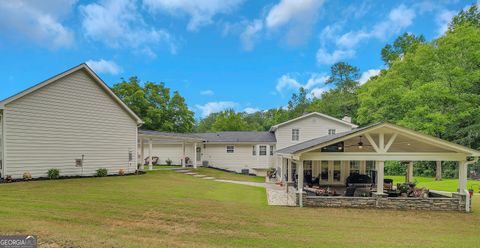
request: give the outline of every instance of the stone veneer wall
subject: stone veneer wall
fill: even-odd
[[[333,197],[311,196],[303,195],[303,202],[304,206],[315,207],[336,207],[359,208],[373,208],[386,209],[409,210],[422,210],[445,211],[456,211],[465,212],[466,196],[454,193],[451,198],[447,197],[416,198],[398,197],[385,197],[384,195],[380,195],[371,197],[349,197],[337,196]]]

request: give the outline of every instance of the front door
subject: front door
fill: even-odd
[[[197,147],[196,150],[196,161],[199,162],[201,161],[201,147]]]
[[[340,161],[321,161],[320,168],[320,179],[319,183],[325,185],[343,184],[342,183],[342,162]]]

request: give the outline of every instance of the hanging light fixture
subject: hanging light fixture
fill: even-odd
[[[359,140],[360,139],[358,143],[358,149],[363,149],[363,147],[362,136],[359,136]]]

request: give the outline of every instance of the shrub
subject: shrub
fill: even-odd
[[[5,179],[5,180],[7,183],[11,183],[13,180],[12,176],[11,175],[7,175]]]
[[[99,177],[104,177],[108,175],[108,170],[105,168],[99,168],[96,172],[96,176]]]
[[[125,175],[125,173],[124,169],[120,169],[118,174],[121,176]]]
[[[172,160],[170,159],[168,159],[164,162],[166,162],[166,165],[171,166],[172,164]]]
[[[60,170],[55,168],[52,168],[48,170],[47,175],[48,173],[48,178],[51,179],[58,179],[60,176]]]
[[[24,172],[23,175],[23,180],[26,181],[33,179],[32,178],[32,176],[30,172]]]
[[[53,168],[51,169],[49,169],[47,173],[48,174],[48,178],[51,179],[58,179],[60,175],[60,173],[59,169]]]

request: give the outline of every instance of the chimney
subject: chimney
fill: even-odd
[[[346,122],[351,123],[352,118],[346,115],[341,119]]]

